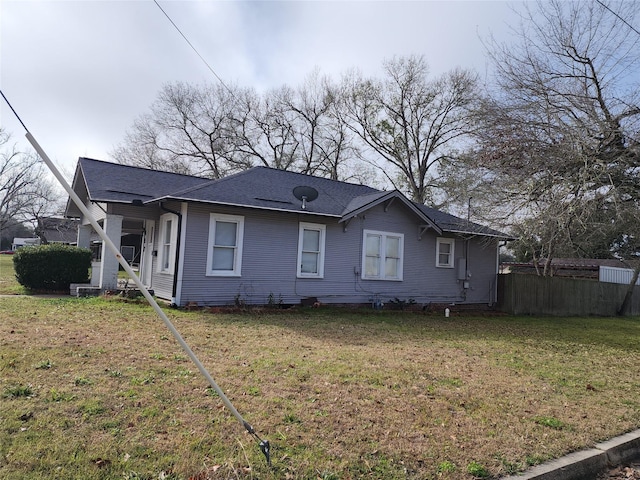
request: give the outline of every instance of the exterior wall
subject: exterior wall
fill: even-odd
[[[601,266],[599,268],[599,281],[603,282],[621,284],[627,285],[630,284],[633,278],[634,270],[632,269],[615,267]],[[636,285],[640,285],[640,278],[636,281]]]
[[[201,305],[231,305],[237,300],[250,304],[267,304],[270,299],[288,304],[299,303],[302,298],[317,297],[321,303],[368,303],[376,301],[386,302],[396,298],[406,301],[413,298],[418,304],[439,303],[494,303],[497,274],[497,241],[480,237],[468,241],[468,288],[464,288],[464,281],[458,279],[458,259],[467,256],[466,240],[456,237],[455,248],[456,268],[436,268],[436,232],[427,229],[419,240],[418,218],[400,202],[394,202],[387,211],[380,205],[353,219],[346,227],[335,218],[319,217],[303,214],[273,212],[190,204],[183,221],[186,242],[181,257],[183,263],[179,305],[195,302]],[[211,212],[244,216],[244,235],[241,277],[206,277],[206,267],[209,227],[209,216]],[[363,233],[365,229],[404,234],[403,281],[365,280],[361,278],[362,264]],[[326,238],[324,278],[297,278],[296,272],[298,247],[299,222],[326,224]],[[171,298],[172,275],[157,274],[154,267],[154,287],[156,294],[162,298]]]

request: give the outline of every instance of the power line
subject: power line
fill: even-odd
[[[615,16],[631,29],[633,31],[640,36],[640,31],[639,31],[623,18],[617,13],[611,9],[608,5],[604,4],[601,0],[596,0],[598,4],[599,4]]]
[[[235,96],[233,92],[225,83],[222,79],[214,70],[205,59],[171,18],[168,14],[160,5],[157,0],[154,0],[154,2],[173,26],[192,49],[215,77],[231,94],[233,96]]]
[[[15,110],[1,89],[0,90],[0,94],[15,116],[26,132],[29,132],[25,124]]]

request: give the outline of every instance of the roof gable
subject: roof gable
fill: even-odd
[[[341,222],[347,222],[361,213],[383,203],[387,203],[385,211],[391,203],[397,199],[410,209],[430,227],[440,234],[442,233],[442,229],[424,212],[418,208],[416,204],[407,199],[403,194],[396,190],[391,191],[380,191],[370,194],[357,197],[353,199],[342,214]]]

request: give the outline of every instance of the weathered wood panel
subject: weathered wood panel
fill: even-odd
[[[535,275],[513,274],[499,275],[499,309],[506,312],[517,315],[589,316],[615,316],[624,298],[627,289],[626,285],[599,282],[591,280],[554,277],[540,277]],[[632,304],[628,315],[640,315],[640,287],[635,287]]]

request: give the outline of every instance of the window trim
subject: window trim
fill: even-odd
[[[171,213],[167,213],[160,216],[160,234],[158,237],[158,257],[157,272],[164,274],[174,274],[174,265],[176,256],[177,234],[177,228],[178,216]],[[165,258],[165,241],[167,234],[167,226],[170,222],[171,227],[169,238],[168,258]],[[167,266],[165,269],[165,262]]]
[[[206,263],[206,276],[241,277],[243,249],[244,231],[244,216],[210,213],[208,241]],[[217,221],[232,223],[236,223],[236,242],[234,256],[234,265],[232,270],[214,270],[212,267],[216,223]]]
[[[400,233],[372,230],[363,230],[362,247],[361,279],[366,280],[399,281],[403,281],[404,251],[404,234]],[[379,276],[366,276],[366,260],[367,256],[366,245],[366,240],[369,235],[381,236],[379,255]],[[388,237],[399,238],[399,258],[397,276],[387,278],[384,266],[386,258],[386,243]]]
[[[298,253],[297,258],[297,278],[324,278],[325,247],[326,239],[326,225],[322,224],[309,223],[300,221],[299,226]],[[319,240],[318,265],[318,273],[308,273],[302,272],[303,239],[305,230],[318,231],[320,234]]]
[[[436,238],[436,268],[449,268],[453,269],[455,266],[455,238],[441,237]],[[440,246],[443,244],[450,245],[451,249],[449,253],[449,263],[440,263]]]

